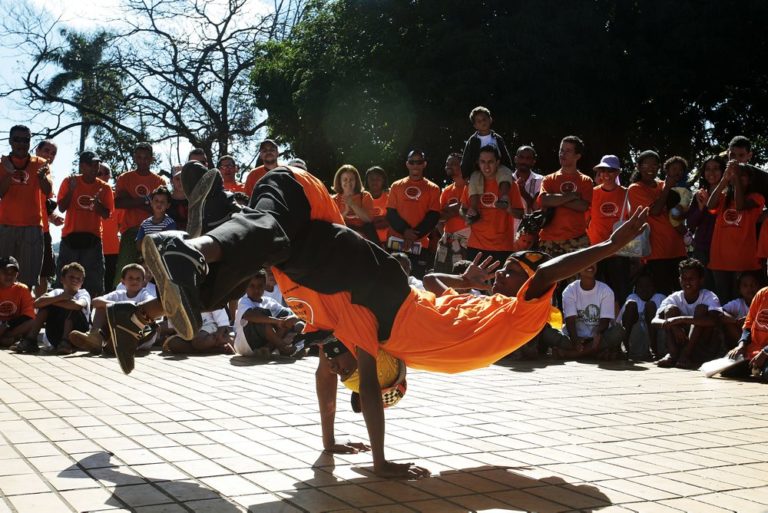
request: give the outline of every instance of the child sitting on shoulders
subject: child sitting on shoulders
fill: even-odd
[[[142,222],[136,237],[136,242],[140,252],[141,244],[145,236],[159,232],[177,229],[176,221],[166,213],[171,204],[172,196],[170,192],[166,187],[161,185],[150,193],[150,204],[153,214]]]
[[[690,258],[680,262],[678,267],[681,290],[672,293],[664,299],[652,324],[663,329],[667,346],[668,353],[656,364],[660,367],[676,367],[695,370],[703,362],[712,359],[717,350],[714,332],[722,316],[721,305],[716,295],[703,287],[705,269],[702,263],[696,259]]]
[[[751,304],[762,283],[760,273],[756,271],[746,271],[737,276],[737,285],[739,293],[739,297],[727,303],[722,307],[723,313],[722,323],[725,347],[729,350],[733,349],[738,343],[741,337],[741,331],[745,321]]]
[[[266,358],[276,349],[282,356],[290,356],[301,350],[300,344],[293,345],[297,335],[304,329],[304,323],[289,310],[264,294],[266,279],[266,273],[262,268],[250,281],[246,290],[246,294],[239,299],[235,320],[235,336],[234,349],[237,354],[243,356],[258,356]]]
[[[144,269],[140,264],[132,263],[123,267],[121,271],[121,281],[116,290],[93,299],[92,305],[94,312],[91,328],[86,332],[74,330],[70,333],[70,341],[75,347],[92,352],[99,353],[103,350],[109,354],[114,354],[114,350],[111,344],[106,344],[110,337],[107,329],[107,307],[117,302],[130,302],[134,304],[138,304],[148,299],[156,297],[146,286]],[[156,340],[156,325],[149,325],[152,326],[138,343],[138,350],[149,350]]]
[[[488,145],[495,146],[499,151],[501,162],[497,170],[496,179],[499,189],[499,198],[495,205],[499,209],[506,210],[509,206],[509,192],[514,179],[511,169],[512,165],[510,156],[503,139],[500,135],[491,130],[492,119],[490,111],[486,107],[478,106],[472,110],[469,117],[476,131],[467,141],[462,157],[461,164],[462,175],[468,182],[469,207],[466,212],[467,221],[470,225],[480,218],[480,199],[484,192],[484,179],[482,174],[477,168],[477,164],[480,154],[480,149]]]
[[[18,340],[30,331],[35,314],[33,297],[27,285],[18,282],[19,270],[18,260],[12,257],[0,257],[0,347],[8,348],[18,341],[23,346],[29,345],[31,349],[31,344]],[[33,345],[37,348],[36,337]]]
[[[651,324],[665,296],[655,292],[651,276],[646,272],[641,272],[635,279],[634,292],[628,296],[617,317],[618,321],[622,324],[625,334],[624,343],[629,359],[643,361],[656,359],[659,354],[658,337],[658,327]]]
[[[618,358],[621,352],[621,343],[624,337],[624,332],[621,325],[614,323],[616,305],[613,292],[609,286],[595,279],[597,270],[594,264],[578,273],[578,281],[574,281],[565,288],[562,298],[566,329],[564,331],[565,337],[558,339],[558,345],[551,350],[554,358],[570,359],[594,357],[601,359],[610,360]]]

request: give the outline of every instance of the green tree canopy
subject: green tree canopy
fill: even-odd
[[[539,152],[541,169],[548,172],[557,168],[556,152],[560,138],[573,133],[582,137],[588,146],[581,168],[590,169],[605,152],[618,154],[627,162],[640,149],[654,148],[665,155],[679,154],[693,160],[725,145],[732,135],[745,134],[755,142],[758,156],[764,157],[768,142],[763,134],[767,115],[764,22],[768,17],[768,3],[755,0],[731,4],[713,1],[612,0],[538,1],[482,0],[474,3],[457,0],[340,0],[316,3],[288,40],[259,45],[252,80],[257,107],[267,111],[271,134],[289,143],[295,154],[309,161],[311,168],[327,179],[341,163],[351,163],[363,169],[376,164],[385,166],[391,176],[403,176],[406,151],[415,146],[428,152],[431,176],[442,180],[442,163],[448,152],[460,150],[473,130],[467,116],[476,104],[491,108],[495,130],[504,136],[511,151],[521,144],[533,144]]]

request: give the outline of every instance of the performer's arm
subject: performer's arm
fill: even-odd
[[[377,367],[376,358],[358,347],[357,351],[358,367],[360,375],[360,395],[362,412],[366,423],[371,445],[375,474],[380,477],[391,478],[412,478],[429,476],[430,472],[411,463],[397,463],[386,461],[384,453],[385,420],[380,388],[377,376]]]
[[[531,280],[525,295],[526,300],[538,298],[545,294],[554,284],[573,275],[589,266],[594,264],[614,254],[639,235],[644,228],[648,213],[648,208],[637,209],[632,216],[615,231],[607,241],[599,244],[554,258],[541,265],[536,271]]]
[[[322,438],[324,450],[331,453],[342,453],[351,454],[371,450],[366,444],[349,442],[336,444],[334,427],[336,410],[337,388],[337,375],[331,371],[330,366],[327,359],[321,354],[315,376],[316,380],[316,390],[319,406],[321,421]]]

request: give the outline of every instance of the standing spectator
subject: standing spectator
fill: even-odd
[[[598,185],[594,187],[587,234],[591,245],[595,245],[608,239],[613,231],[614,225],[619,221],[628,190],[619,184],[618,177],[621,168],[619,158],[614,155],[605,155],[594,169]],[[628,258],[615,255],[598,263],[598,279],[608,285],[613,291],[617,302],[622,305],[629,292],[630,263]],[[629,208],[623,213],[627,219]]]
[[[479,155],[482,148],[490,145],[497,148],[500,156],[501,163],[497,171],[498,175],[494,177],[496,181],[499,192],[497,200],[501,209],[505,209],[509,206],[508,201],[509,188],[513,180],[512,176],[510,156],[502,137],[491,129],[492,119],[490,111],[486,107],[478,106],[471,111],[469,118],[476,131],[467,141],[462,157],[461,168],[463,177],[468,183],[468,190],[469,206],[467,210],[467,222],[472,223],[479,218],[480,198],[483,193],[483,177],[477,166]]]
[[[393,183],[390,189],[387,207],[387,219],[390,226],[387,246],[389,250],[406,252],[413,263],[413,273],[418,278],[422,278],[429,260],[427,253],[428,236],[440,219],[440,187],[424,177],[424,170],[427,164],[425,153],[417,148],[409,152],[407,160],[408,176]]]
[[[135,240],[141,223],[151,212],[149,193],[161,185],[165,185],[165,181],[150,169],[153,159],[152,145],[143,141],[135,147],[133,157],[136,169],[122,174],[118,177],[115,192],[115,208],[124,210],[120,229],[121,231],[120,251],[116,268],[122,269],[126,264],[138,262],[139,256]],[[116,276],[114,286],[120,281]]]
[[[752,167],[730,160],[720,182],[710,196],[706,207],[715,212],[716,220],[710,250],[709,268],[713,273],[715,285],[715,292],[723,303],[727,302],[737,297],[736,284],[737,274],[742,271],[759,270],[760,265],[757,255],[757,241],[756,224],[765,204],[765,198],[752,187]]]
[[[245,185],[242,183],[237,181],[237,165],[233,156],[229,155],[223,155],[218,162],[218,167],[223,179],[223,185],[225,189],[231,192],[245,192]]]
[[[373,200],[373,224],[376,229],[379,241],[382,246],[386,244],[389,225],[386,218],[387,205],[389,194],[388,181],[386,173],[382,167],[374,166],[367,170],[365,175],[366,189],[371,195]]]
[[[676,228],[671,224],[667,202],[672,188],[679,177],[668,176],[666,182],[657,179],[661,161],[659,156],[655,151],[647,150],[640,153],[637,159],[637,168],[629,188],[629,199],[631,211],[641,207],[649,207],[648,224],[650,228],[650,238],[651,252],[647,259],[648,270],[654,281],[654,288],[659,292],[668,296],[674,289],[678,274],[678,264],[688,254],[683,239],[684,228],[682,224]]]
[[[120,244],[119,234],[119,215],[117,210],[113,208],[111,215],[107,218],[101,218],[101,230],[102,246],[104,257],[104,291],[112,290],[115,276]],[[101,163],[97,174],[97,178],[108,184],[111,178],[111,169],[107,164]]]
[[[19,271],[19,264],[14,257],[0,257],[0,347],[6,348],[11,346],[30,331],[35,314],[34,309],[33,299],[29,289],[26,285],[17,282]]]
[[[339,209],[346,225],[373,242],[378,242],[378,237],[372,224],[373,212],[373,199],[369,193],[363,190],[360,176],[358,171],[353,165],[343,165],[336,172],[333,182],[333,189],[335,193],[332,197]]]
[[[550,221],[541,229],[540,236],[540,249],[554,257],[578,249],[588,247],[589,240],[586,234],[585,212],[591,207],[593,189],[593,181],[586,175],[581,173],[577,166],[584,150],[584,142],[578,136],[567,136],[560,142],[559,153],[561,169],[543,178],[540,195],[541,207],[552,209]]]
[[[96,178],[101,162],[99,156],[92,152],[87,151],[80,154],[79,175],[72,175],[62,183],[58,196],[58,207],[66,216],[63,230],[57,267],[59,271],[66,265],[76,261],[89,270],[83,286],[92,298],[104,293],[104,274],[105,266],[102,243],[101,220],[109,217],[114,209],[113,193],[108,183]]]
[[[692,256],[702,262],[707,267],[709,263],[709,258],[716,217],[707,207],[708,200],[715,188],[721,181],[726,164],[720,156],[711,156],[704,161],[701,166],[702,170],[699,182],[699,189],[694,193],[694,198],[686,216],[686,225],[693,238],[693,247]],[[704,287],[711,290],[715,289],[713,276],[711,270],[707,269],[705,278]]]
[[[20,271],[19,280],[31,289],[38,284],[43,259],[44,243],[41,208],[42,197],[52,193],[52,188],[48,165],[45,159],[30,155],[31,131],[27,126],[17,125],[10,128],[9,137],[11,151],[9,155],[3,155],[0,159],[0,256],[13,256],[24,264]]]
[[[498,149],[493,146],[485,146],[480,151],[479,155],[478,166],[484,178],[484,188],[479,205],[481,216],[471,227],[467,250],[467,260],[474,260],[475,256],[480,252],[500,262],[505,262],[514,249],[515,232],[514,227],[514,218],[521,218],[523,214],[523,203],[516,183],[511,183],[508,192],[508,207],[503,210],[498,208],[498,199],[500,192],[496,176],[500,163]],[[462,198],[462,203],[467,210],[471,208],[468,188],[465,188]]]
[[[179,230],[186,230],[189,210],[189,203],[182,185],[181,178],[181,174],[182,166],[178,165],[172,167],[171,174],[171,202],[167,214],[174,219]]]
[[[278,147],[275,141],[271,139],[266,139],[260,143],[259,152],[259,158],[263,164],[250,171],[246,178],[244,188],[244,192],[250,197],[256,184],[268,171],[278,167],[278,160],[279,152]]]
[[[204,149],[200,148],[194,148],[189,152],[187,161],[196,161],[202,163],[206,167],[208,167],[208,159]]]
[[[139,250],[145,236],[163,231],[176,230],[177,228],[175,221],[167,213],[171,200],[171,192],[164,186],[158,186],[150,195],[150,202],[153,214],[142,222],[136,236],[136,243]]]
[[[43,194],[41,190],[41,209],[44,244],[43,257],[39,280],[34,290],[36,298],[47,292],[50,279],[56,275],[56,270],[55,257],[53,252],[51,235],[50,234],[49,223],[59,226],[63,223],[64,219],[55,213],[56,202],[53,199],[53,191],[47,194]],[[50,139],[46,139],[39,142],[35,150],[35,155],[46,160],[49,167],[54,163],[58,149],[56,144]]]
[[[440,196],[442,235],[438,243],[434,265],[434,272],[451,273],[456,262],[466,259],[467,246],[470,233],[470,229],[460,211],[461,207],[461,199],[466,188],[466,183],[461,172],[461,155],[457,153],[451,153],[446,160],[445,167],[446,175],[453,182],[444,188]]]
[[[519,147],[516,152],[514,159],[515,169],[513,173],[513,177],[516,182],[525,206],[525,213],[530,214],[535,210],[536,201],[541,191],[541,187],[544,177],[534,172],[533,169],[536,164],[537,156],[535,149],[531,146],[525,145]]]

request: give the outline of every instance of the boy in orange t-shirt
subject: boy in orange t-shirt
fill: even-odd
[[[26,285],[17,282],[19,271],[19,265],[16,259],[12,257],[0,257],[0,347],[8,348],[15,343],[31,329],[35,315],[33,298],[29,289]]]
[[[542,207],[552,210],[551,219],[541,230],[539,237],[541,249],[552,256],[556,256],[589,246],[589,240],[586,234],[586,223],[585,214],[590,208],[593,192],[593,181],[578,170],[577,165],[584,151],[584,142],[577,136],[568,136],[562,139],[559,149],[559,159],[561,167],[558,171],[544,177],[538,199]]]
[[[742,335],[737,346],[728,353],[728,357],[735,359],[742,355],[745,359],[741,364],[721,374],[726,377],[745,377],[750,375],[759,377],[765,382],[768,378],[768,287],[764,287],[757,292],[750,305],[749,311],[744,323]]]

